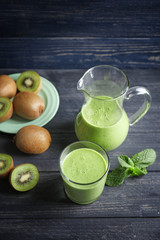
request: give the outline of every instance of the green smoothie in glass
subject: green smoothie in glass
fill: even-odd
[[[108,157],[105,151],[99,146],[93,143],[88,142],[84,141],[85,142],[80,142],[74,143],[68,146],[62,153],[60,159],[60,165],[61,173],[64,183],[66,195],[73,201],[80,204],[88,204],[94,202],[100,196],[103,191],[104,187],[109,166]]]

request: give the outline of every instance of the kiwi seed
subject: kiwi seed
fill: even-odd
[[[6,161],[2,159],[0,159],[0,170],[3,170],[6,166]]]
[[[0,111],[2,111],[4,107],[4,103],[0,102]]]
[[[18,175],[17,182],[20,184],[24,184],[30,181],[31,179],[32,181],[32,173],[29,171],[21,173]]]

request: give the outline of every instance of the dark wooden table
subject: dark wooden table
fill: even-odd
[[[132,1],[120,0],[87,0],[83,1],[49,0],[34,0],[20,1],[0,0],[0,74],[7,74],[19,72],[30,69],[36,70],[40,75],[46,78],[54,84],[60,94],[60,106],[56,115],[45,127],[50,131],[52,138],[51,146],[45,153],[38,155],[28,155],[19,151],[12,142],[13,135],[0,132],[0,152],[12,155],[16,165],[27,162],[35,164],[40,172],[40,180],[36,188],[26,193],[20,193],[13,190],[7,180],[0,181],[0,239],[15,240],[41,239],[70,240],[155,240],[160,240],[160,103],[160,0],[136,0]],[[64,194],[63,184],[60,176],[58,162],[61,151],[69,144],[77,140],[74,129],[75,117],[83,102],[83,95],[75,89],[77,82],[86,69],[101,64],[113,65],[122,69],[127,74],[131,86],[144,86],[150,90],[152,97],[152,104],[149,111],[137,124],[130,128],[127,138],[119,148],[109,153],[111,164],[110,171],[118,165],[117,157],[121,154],[132,155],[146,148],[154,148],[157,153],[157,161],[148,168],[148,174],[141,177],[127,179],[122,186],[114,188],[106,186],[102,195],[94,204],[83,206],[72,203]],[[142,100],[141,98],[134,98],[125,108],[128,114],[135,112]]]
[[[23,163],[32,163],[36,165],[40,172],[40,180],[36,188],[26,193],[20,193],[13,190],[7,180],[1,181],[0,188],[0,235],[5,236],[7,240],[24,238],[28,239],[104,239],[159,239],[160,235],[160,168],[159,158],[160,130],[160,112],[159,103],[160,99],[159,94],[160,84],[159,80],[160,70],[143,70],[138,69],[130,70],[124,69],[129,78],[132,85],[142,85],[148,87],[152,95],[152,104],[151,108],[145,117],[130,129],[128,136],[124,143],[117,149],[109,153],[111,164],[111,170],[118,165],[117,155],[124,154],[130,156],[146,148],[154,148],[157,153],[157,159],[153,166],[148,168],[149,172],[146,176],[127,179],[124,184],[118,187],[114,188],[106,186],[102,195],[97,201],[89,205],[83,206],[72,203],[65,195],[63,189],[63,184],[60,176],[58,163],[60,154],[64,147],[77,140],[74,130],[74,123],[75,117],[83,102],[83,94],[76,91],[76,83],[85,70],[44,70],[36,69],[40,74],[48,79],[54,84],[58,91],[60,96],[60,107],[56,116],[45,126],[50,132],[53,140],[50,147],[45,153],[38,155],[28,155],[20,152],[12,142],[13,135],[0,133],[0,148],[1,152],[8,153],[12,155],[16,165]],[[7,73],[21,72],[21,69],[14,69],[10,70],[0,70],[0,74]],[[128,109],[129,113],[135,111],[139,104],[134,104]]]

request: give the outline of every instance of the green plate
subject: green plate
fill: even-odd
[[[30,125],[34,125],[43,126],[49,122],[55,115],[59,107],[59,95],[56,89],[51,82],[50,82],[46,79],[42,77],[41,76],[42,82],[42,88],[38,94],[40,96],[41,96],[45,103],[45,108],[42,114],[37,119],[33,120],[27,120],[17,116],[14,112],[12,118],[6,121],[7,122],[0,123],[0,131],[8,133],[13,133],[11,134],[17,133],[18,130],[25,126]],[[8,75],[15,80],[19,77],[20,73],[15,73],[15,74]]]

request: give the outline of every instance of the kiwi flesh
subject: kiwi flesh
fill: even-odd
[[[6,97],[11,98],[15,96],[17,91],[17,86],[15,82],[12,78],[7,75],[0,75],[0,97]]]
[[[12,157],[9,155],[0,153],[0,178],[4,178],[8,176],[9,172],[13,169],[14,165]]]
[[[14,98],[13,103],[13,107],[16,114],[21,117],[26,119],[31,120],[38,118],[42,113],[45,107],[45,104],[42,98],[38,95],[32,92],[19,92]]]
[[[13,113],[13,105],[9,98],[5,97],[0,97],[0,122],[3,122],[11,118]]]
[[[49,147],[51,142],[51,138],[50,134],[48,130],[42,127],[34,125],[30,125],[22,128],[18,131],[13,140],[13,141],[16,145],[17,148],[21,151],[25,153],[32,154],[39,154],[45,152]]]
[[[34,71],[26,71],[22,73],[21,73],[17,80],[16,81],[17,87],[20,92],[27,91],[37,93],[39,92],[42,86],[42,82],[40,77],[38,73]]]
[[[32,164],[28,163],[24,164],[22,164],[17,166],[11,171],[9,180],[13,188],[18,191],[23,192],[33,189],[37,184],[39,180],[39,172],[36,166]]]

